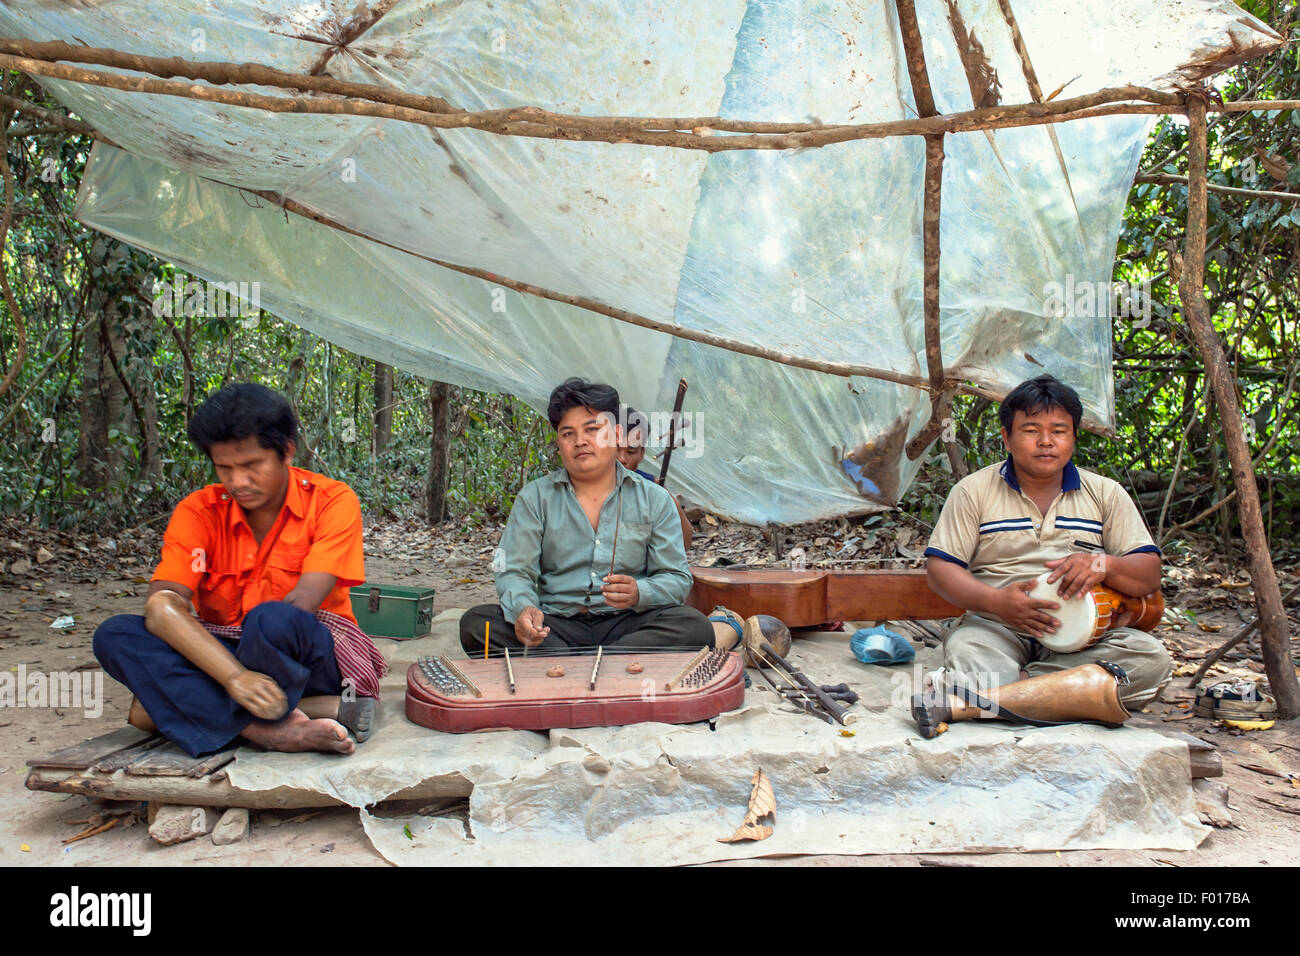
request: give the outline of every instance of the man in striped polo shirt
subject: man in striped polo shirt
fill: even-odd
[[[1170,656],[1158,638],[1131,628],[1113,628],[1098,643],[1074,653],[1053,653],[1037,640],[1060,626],[1051,613],[1061,604],[1029,597],[1035,577],[1050,569],[1049,582],[1060,582],[1060,598],[1073,601],[1099,583],[1127,595],[1144,595],[1160,587],[1161,557],[1134,502],[1117,482],[1077,467],[1071,462],[1083,408],[1075,390],[1045,374],[1017,386],[1000,405],[1002,436],[1010,457],[962,479],[952,488],[926,550],[928,587],[967,613],[945,639],[943,688],[998,688],[1003,703],[1014,697],[1027,717],[1065,716],[1050,698],[1065,695],[1061,678],[1041,680],[1076,668],[1083,681],[1103,680],[1095,663],[1104,661],[1122,668],[1127,680],[1118,689],[1123,708],[1138,709],[1157,696],[1172,676]],[[939,723],[974,715],[958,699],[941,695],[913,702],[913,713],[924,736],[935,736]]]

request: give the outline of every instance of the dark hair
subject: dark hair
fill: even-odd
[[[558,429],[559,422],[566,412],[575,407],[585,407],[608,413],[617,418],[620,404],[618,393],[613,387],[605,384],[591,383],[576,377],[567,380],[553,390],[549,399],[547,413],[549,422],[554,429]]]
[[[646,415],[627,405],[622,405],[621,410],[621,422],[624,428],[624,439],[626,444],[627,436],[636,431],[640,431],[642,435],[642,445],[644,446],[648,440],[649,422]]]
[[[208,456],[213,444],[256,437],[260,446],[276,450],[282,460],[286,457],[289,442],[297,443],[298,423],[288,399],[282,394],[259,384],[249,383],[233,383],[225,386],[205,401],[194,413],[187,430],[188,436]]]
[[[1045,374],[1021,383],[1004,398],[999,408],[999,416],[1002,427],[1010,433],[1016,410],[1031,415],[1061,407],[1071,416],[1076,436],[1082,417],[1082,406],[1077,391],[1050,375]]]

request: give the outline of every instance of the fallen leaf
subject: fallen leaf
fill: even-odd
[[[729,838],[720,838],[718,842],[731,843],[747,840],[756,841],[766,839],[774,832],[774,827],[767,825],[760,825],[759,821],[768,817],[775,823],[775,806],[774,793],[770,781],[759,767],[754,774],[746,815],[740,827]]]
[[[1253,764],[1243,763],[1239,765],[1245,769],[1261,774],[1286,779],[1290,779],[1290,775],[1264,766]]]

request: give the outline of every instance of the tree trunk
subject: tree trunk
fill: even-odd
[[[374,408],[373,431],[373,451],[376,455],[382,453],[387,447],[391,440],[393,412],[393,367],[376,361],[374,371]]]
[[[432,427],[426,503],[429,525],[440,524],[447,516],[446,500],[449,466],[449,411],[450,385],[434,381],[429,388],[430,416]]]
[[[158,386],[154,370],[153,357],[158,351],[155,319],[150,309],[137,308],[119,313],[123,331],[123,348],[118,362],[135,400],[130,410],[139,409],[139,419],[132,415],[134,430],[140,442],[142,475],[156,487],[163,479],[163,459],[158,422],[157,392]],[[152,281],[152,274],[143,270],[137,278],[139,286],[145,286]],[[136,303],[143,301],[138,292],[133,298]]]
[[[100,317],[87,327],[81,358],[81,376],[80,413],[77,463],[80,484],[86,488],[106,492],[111,504],[121,505],[120,492],[114,490],[121,478],[124,460],[120,443],[109,439],[110,427],[121,427],[126,400],[125,391],[104,348],[106,341],[111,347],[118,325],[115,319],[117,301],[113,295],[96,286],[86,307],[90,313]],[[100,235],[92,244],[89,257],[91,268],[108,266],[110,260],[120,259],[123,253],[117,242]]]
[[[1260,625],[1262,655],[1271,690],[1277,702],[1280,717],[1288,719],[1300,716],[1300,688],[1292,658],[1288,622],[1266,538],[1256,477],[1244,431],[1235,383],[1225,358],[1219,334],[1214,329],[1204,293],[1204,268],[1206,237],[1206,98],[1195,93],[1188,96],[1189,150],[1188,225],[1179,290],[1183,313],[1202,355],[1218,408],[1220,423],[1238,499],[1240,527],[1246,546]]]

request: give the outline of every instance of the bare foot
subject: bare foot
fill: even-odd
[[[351,700],[343,700],[340,695],[304,697],[299,700],[298,709],[311,718],[328,718],[336,720],[345,727],[358,743],[363,743],[368,739],[377,724],[375,700],[371,698],[361,697]]]
[[[244,738],[269,750],[284,752],[296,752],[315,751],[351,754],[355,749],[355,743],[348,737],[347,730],[335,720],[323,718],[313,719],[296,709],[283,719],[272,724],[249,723],[241,733]]]

